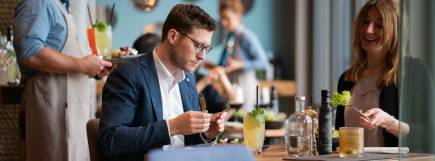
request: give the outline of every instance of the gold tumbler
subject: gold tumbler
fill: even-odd
[[[364,144],[364,129],[360,127],[343,127],[339,128],[339,155],[341,158],[346,157],[361,157],[363,156]]]

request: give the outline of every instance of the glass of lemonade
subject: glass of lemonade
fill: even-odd
[[[98,54],[102,56],[105,59],[109,59],[111,58],[112,40],[112,32],[111,27],[109,24],[102,22],[97,22],[96,26],[95,27],[95,41]]]
[[[262,112],[257,111],[262,109],[255,109],[255,110],[245,115],[243,119],[243,126],[244,142],[247,147],[256,154],[261,154],[264,141],[265,137],[265,128],[264,113]]]
[[[339,128],[339,155],[341,158],[346,157],[361,157],[363,156],[364,146],[364,129],[360,127],[343,127]]]

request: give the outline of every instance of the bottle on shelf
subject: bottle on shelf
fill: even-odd
[[[272,108],[272,112],[276,115],[280,114],[279,113],[279,106],[278,93],[275,86],[272,85],[271,87],[270,102],[270,107]]]
[[[318,146],[318,150],[319,154],[328,154],[332,153],[332,126],[333,122],[332,121],[332,117],[333,109],[330,103],[330,91],[328,90],[322,90],[321,93],[321,105],[319,109],[319,133]]]
[[[311,105],[307,106],[306,105],[304,112],[305,113],[312,119],[313,125],[312,133],[313,137],[313,145],[312,154],[314,155],[318,155],[317,147],[318,131],[319,124],[318,117],[318,113],[313,109]]]
[[[289,156],[297,157],[302,156],[312,156],[313,140],[313,132],[312,134],[313,124],[311,118],[307,114],[303,112],[305,105],[305,96],[297,96],[295,99],[295,112],[290,115],[285,122],[285,147],[287,152]]]
[[[8,64],[7,67],[7,83],[11,83],[14,84],[18,83],[20,74],[17,62],[16,54],[13,45],[13,31],[12,26],[9,26],[7,29],[7,41],[6,45],[7,55],[6,54]]]

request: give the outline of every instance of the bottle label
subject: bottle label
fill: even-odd
[[[318,148],[319,154],[325,154],[332,153],[332,112],[328,112],[330,111],[327,109],[321,109],[320,113],[319,114],[319,137]]]

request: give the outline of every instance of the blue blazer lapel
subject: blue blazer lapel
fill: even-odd
[[[181,95],[184,112],[189,111],[199,111],[199,107],[197,107],[197,105],[199,102],[196,91],[196,88],[193,87],[193,81],[186,73],[186,77],[185,80],[179,83],[180,93]]]
[[[193,110],[192,103],[191,104],[192,96],[190,90],[188,81],[190,81],[190,79],[186,77],[187,78],[183,81],[179,83],[179,88],[182,101],[183,108],[184,112],[191,111]]]
[[[157,121],[163,120],[162,101],[161,96],[159,83],[157,74],[156,69],[154,64],[154,60],[152,54],[146,54],[148,55],[144,55],[141,61],[143,66],[145,66],[145,68],[144,72],[148,89],[150,93],[151,100],[153,105],[154,113],[157,119]]]

